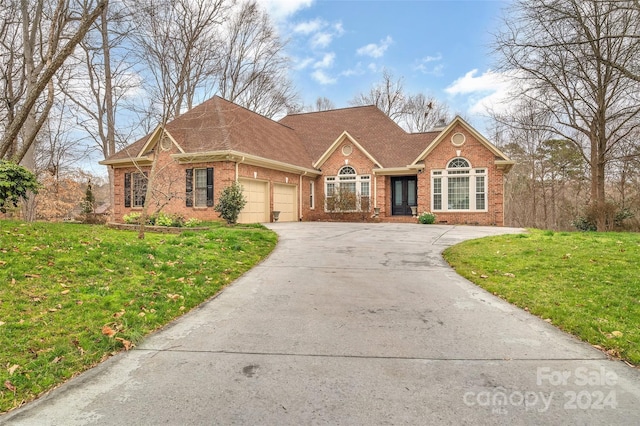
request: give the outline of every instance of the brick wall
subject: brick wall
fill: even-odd
[[[304,221],[327,220],[351,220],[355,221],[370,220],[375,206],[380,208],[380,220],[391,216],[391,176],[374,176],[372,170],[376,165],[351,142],[346,140],[333,152],[321,167],[323,175],[318,177],[289,173],[241,163],[237,164],[238,177],[269,182],[270,200],[269,210],[273,210],[273,184],[279,183],[297,186],[298,215]],[[487,168],[487,212],[436,212],[438,222],[457,224],[503,225],[503,172],[495,167],[493,154],[461,126],[456,126],[428,156],[425,170],[418,174],[418,212],[431,211],[431,170],[445,168],[450,159],[460,156],[468,160],[473,168]],[[231,161],[178,164],[169,155],[177,152],[175,147],[169,151],[158,150],[160,155],[155,186],[161,189],[154,198],[149,212],[153,212],[158,204],[166,204],[162,211],[181,214],[186,218],[197,218],[203,220],[220,220],[213,207],[187,207],[185,202],[186,188],[185,170],[189,168],[201,168],[214,167],[214,206],[223,189],[236,179],[236,163]],[[359,175],[370,175],[370,211],[337,215],[324,211],[324,196],[325,176],[336,176],[341,168],[347,164],[353,167]],[[124,208],[124,173],[139,171],[134,167],[115,168],[114,219],[120,223],[124,215],[141,208]],[[458,132],[463,133],[467,139],[462,146],[456,147],[450,141],[449,135]],[[314,182],[315,209],[310,208],[310,182]],[[342,149],[348,144],[353,151],[346,156]],[[149,167],[144,167],[144,171],[149,171]]]
[[[484,212],[436,212],[438,222],[453,224],[503,225],[503,171],[497,169],[494,164],[495,160],[494,154],[462,127],[458,125],[452,129],[450,133],[444,137],[442,141],[427,157],[425,170],[418,177],[418,212],[431,211],[431,171],[435,169],[444,169],[450,160],[459,156],[469,161],[472,168],[487,168],[487,204],[488,210]],[[466,139],[464,144],[459,147],[453,145],[450,141],[450,135],[458,132],[464,134]]]

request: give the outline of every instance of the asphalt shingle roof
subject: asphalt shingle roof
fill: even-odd
[[[309,113],[288,115],[278,122],[272,120],[216,96],[186,112],[167,124],[165,128],[186,153],[196,153],[231,150],[286,163],[297,166],[310,168],[315,163],[345,130],[372,156],[384,167],[403,167],[413,162],[416,158],[435,138],[440,132],[408,134],[375,106],[356,107]],[[137,157],[149,139],[149,134],[110,157],[109,161]]]

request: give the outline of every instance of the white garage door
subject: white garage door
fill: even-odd
[[[296,196],[296,186],[294,185],[274,184],[274,211],[280,211],[279,222],[297,221]]]
[[[243,188],[243,193],[247,202],[240,214],[238,218],[238,223],[263,223],[269,221],[269,217],[268,208],[269,204],[268,195],[268,183],[260,181],[247,179],[238,179]]]

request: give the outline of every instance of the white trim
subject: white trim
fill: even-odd
[[[342,144],[346,140],[350,141],[354,145],[371,161],[376,165],[381,166],[381,164],[361,145],[345,130],[331,145],[323,154],[313,165],[314,168],[319,169],[328,159],[335,151],[341,143]]]
[[[430,178],[431,180],[430,201],[431,211],[436,212],[488,212],[488,190],[489,186],[487,169],[483,167],[477,168],[473,168],[469,160],[463,157],[455,157],[465,160],[470,166],[466,168],[462,168],[432,169]],[[469,209],[459,208],[450,208],[448,199],[449,179],[458,178],[468,178],[468,199]],[[476,208],[477,181],[480,176],[484,179],[484,208],[480,209]],[[440,191],[441,201],[440,199],[441,209],[436,209],[434,201],[435,196],[434,189],[436,179],[440,179]],[[448,166],[455,158],[454,158],[447,162]]]
[[[201,162],[234,161],[265,168],[281,171],[299,174],[308,174],[318,176],[322,174],[321,171],[310,168],[303,167],[244,153],[232,150],[224,150],[220,151],[211,151],[198,153],[173,154],[170,156],[181,164]]]

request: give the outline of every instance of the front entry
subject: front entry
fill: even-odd
[[[406,177],[391,177],[392,195],[392,215],[412,215],[411,206],[417,206],[417,178],[414,176],[408,176]]]

